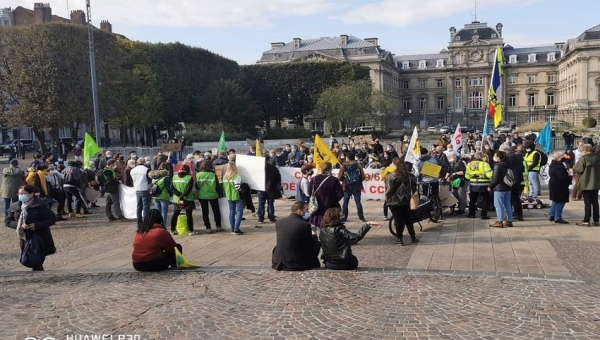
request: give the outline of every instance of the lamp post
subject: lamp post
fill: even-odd
[[[96,68],[95,54],[93,32],[92,20],[91,15],[91,7],[90,0],[86,0],[88,35],[89,48],[90,68],[91,72],[92,92],[93,105],[95,132],[96,143],[102,147],[103,145],[101,135],[101,122],[99,108],[98,90],[98,86]]]

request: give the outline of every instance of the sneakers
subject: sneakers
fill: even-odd
[[[568,224],[570,223],[562,219],[558,219],[560,220],[555,220],[555,223],[560,224]]]
[[[389,217],[388,216],[384,216],[384,219],[382,220],[387,221],[389,220]]]
[[[551,216],[550,218],[549,216],[549,221],[551,222],[555,221],[555,218]]]
[[[169,233],[171,233],[171,235],[177,236],[178,234],[176,230],[173,230]]]
[[[118,219],[112,216],[109,216],[108,219],[109,222],[113,222],[118,221]]]
[[[504,226],[502,221],[497,221],[493,224],[490,224],[490,227],[495,228],[503,228]]]
[[[197,231],[190,231],[188,235],[190,236],[199,235],[199,232]]]
[[[208,234],[212,234],[212,229],[210,228],[206,228],[206,233]]]
[[[418,243],[419,241],[420,240],[415,237],[417,236],[411,236],[411,243],[414,244]]]
[[[586,222],[582,221],[575,224],[578,226],[589,227],[591,226],[590,222]]]
[[[74,212],[70,212],[68,215],[68,217],[72,218],[77,216],[76,215]]]
[[[395,244],[404,245],[403,239],[404,238],[400,237],[394,241]]]
[[[368,222],[363,218],[360,218],[359,221],[363,223],[364,223]]]
[[[239,230],[235,230],[231,233],[237,235],[243,235],[244,233],[243,231]]]
[[[274,218],[269,220],[271,224],[272,223],[276,223],[278,221]]]

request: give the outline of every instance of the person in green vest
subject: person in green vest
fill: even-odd
[[[181,210],[185,210],[187,220],[187,224],[189,231],[189,235],[197,235],[198,233],[193,230],[193,219],[192,212],[195,208],[194,183],[192,176],[190,174],[190,169],[188,165],[184,164],[176,175],[172,178],[171,190],[173,194],[172,199],[174,203],[174,212],[171,221],[171,230],[172,234],[177,235],[176,226],[178,218],[181,213]]]
[[[221,219],[218,201],[218,188],[219,184],[216,175],[211,166],[211,162],[205,160],[200,163],[198,168],[198,172],[196,175],[196,186],[198,194],[198,199],[200,203],[204,223],[206,230],[209,235],[212,231],[209,215],[209,203],[213,213],[217,232],[223,231],[221,224]]]
[[[227,169],[223,177],[223,187],[225,194],[225,196],[229,204],[229,220],[232,233],[237,235],[241,235],[245,234],[240,230],[240,225],[242,220],[244,207],[244,202],[242,199],[239,191],[242,183],[242,179],[238,172],[236,164],[232,162],[227,164]]]
[[[162,162],[157,169],[149,172],[149,175],[152,180],[151,188],[155,188],[151,192],[155,204],[157,209],[161,212],[162,219],[164,224],[166,224],[168,220],[168,208],[170,204],[170,200],[173,194],[171,190],[171,183],[172,181],[169,175],[168,165],[166,162]]]

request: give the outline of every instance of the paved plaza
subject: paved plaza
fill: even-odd
[[[198,270],[149,274],[133,272],[130,260],[135,222],[106,223],[102,208],[93,209],[94,215],[62,222],[52,228],[58,252],[47,259],[45,273],[31,273],[18,263],[19,253],[15,231],[0,227],[0,282],[3,292],[0,302],[4,315],[0,320],[0,339],[45,338],[78,339],[72,336],[112,334],[115,340],[118,336],[139,335],[139,339],[546,339],[600,339],[600,264],[600,228],[577,227],[573,224],[582,216],[583,202],[569,202],[565,215],[570,225],[557,225],[548,221],[548,209],[525,211],[526,222],[516,222],[514,228],[500,229],[488,228],[489,221],[446,215],[441,223],[424,223],[419,245],[394,245],[379,201],[364,201],[366,219],[385,223],[378,229],[374,229],[353,249],[360,262],[360,270],[352,272],[315,271],[291,273],[270,270],[271,253],[275,240],[274,224],[261,224],[247,211],[241,228],[247,233],[241,237],[225,233],[201,234],[196,236],[176,237],[189,261],[204,266]],[[276,200],[276,212],[279,217],[287,216],[293,200]],[[352,208],[348,227],[355,231],[361,226]],[[200,210],[194,212],[196,226],[201,225]]]

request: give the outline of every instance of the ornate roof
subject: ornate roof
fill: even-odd
[[[600,40],[600,24],[596,26],[591,28],[583,32],[577,39],[577,41],[579,41]]]
[[[463,41],[465,42],[473,40],[473,37],[476,36],[482,40],[492,40],[501,38],[501,34],[495,28],[488,27],[487,23],[474,22],[470,24],[466,24],[464,28],[457,31],[452,40],[456,42]]]

